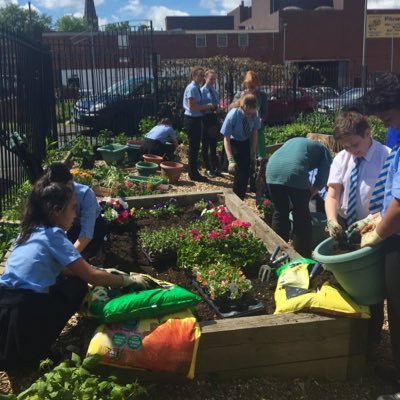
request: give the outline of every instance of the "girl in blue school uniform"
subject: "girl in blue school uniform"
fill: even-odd
[[[57,162],[50,165],[37,183],[43,186],[46,186],[53,182],[62,183],[71,186],[75,194],[77,202],[77,216],[72,226],[67,233],[69,239],[73,242],[76,249],[80,252],[84,252],[85,257],[89,258],[95,255],[99,250],[103,243],[106,232],[107,234],[106,223],[100,212],[100,208],[95,194],[89,186],[75,182],[73,182],[73,177],[69,169],[64,163]]]
[[[21,223],[21,232],[6,263],[4,274],[0,278],[0,370],[20,372],[25,369],[35,368],[40,360],[50,356],[50,349],[71,316],[78,310],[87,291],[87,284],[108,286],[113,288],[131,286],[136,280],[128,275],[114,275],[94,268],[86,262],[65,234],[71,227],[76,215],[76,198],[72,189],[66,185],[58,183],[51,183],[47,186],[35,185],[27,200],[26,208]]]
[[[243,92],[235,107],[230,110],[225,119],[221,131],[224,136],[224,147],[229,162],[228,171],[230,174],[234,174],[233,191],[240,199],[244,199],[249,181],[251,161],[255,160],[257,145],[257,133],[261,123],[257,111],[257,103],[256,96],[247,92]]]
[[[205,69],[196,65],[191,72],[191,81],[185,89],[183,97],[184,119],[184,130],[188,136],[189,144],[188,176],[192,181],[206,182],[209,180],[200,174],[198,168],[198,156],[202,135],[202,128],[203,112],[206,110],[212,110],[216,107],[210,103],[206,105],[201,92],[201,87],[204,83],[205,79]]]
[[[174,151],[178,146],[178,142],[177,138],[176,133],[172,126],[172,121],[168,118],[162,118],[160,122],[147,133],[145,135],[144,142],[141,147],[141,152],[144,154],[153,154],[163,156],[168,160],[173,160],[174,156]]]

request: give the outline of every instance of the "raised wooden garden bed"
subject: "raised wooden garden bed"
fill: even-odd
[[[271,375],[288,377],[309,376],[322,376],[330,379],[341,380],[359,377],[363,373],[365,361],[367,321],[346,318],[333,318],[304,313],[280,315],[263,315],[201,322],[202,334],[197,356],[196,378],[210,377],[218,378]],[[176,198],[179,205],[187,205],[205,199],[225,204],[234,216],[251,223],[251,229],[254,234],[261,238],[271,253],[277,244],[293,258],[300,257],[298,253],[285,242],[254,213],[251,209],[229,190],[222,192],[208,192],[136,197],[126,199],[131,207],[150,207],[157,201],[166,201],[171,198]],[[161,379],[160,374],[151,373],[147,374],[139,373],[140,378],[147,380]],[[132,372],[125,370],[123,374],[132,374]]]

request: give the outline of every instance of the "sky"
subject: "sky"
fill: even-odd
[[[152,20],[155,29],[164,29],[165,19],[166,16],[212,15],[225,15],[237,7],[241,2],[241,0],[199,0],[195,1],[191,0],[94,0],[100,26],[115,22],[131,20],[135,26],[135,21],[146,20]],[[54,23],[62,16],[67,14],[79,17],[83,16],[85,0],[31,0],[31,7],[40,13],[46,14],[52,17]],[[400,9],[400,0],[368,0],[368,9]],[[10,3],[18,4],[23,7],[27,7],[28,0],[0,0],[0,7]],[[251,0],[244,0],[245,5],[250,5]]]

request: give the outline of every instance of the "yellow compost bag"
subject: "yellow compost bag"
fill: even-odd
[[[345,292],[327,283],[324,283],[319,291],[315,293],[309,305],[309,311],[311,311],[330,315],[347,316],[353,318],[370,318],[370,311],[368,306],[356,304],[352,298]]]
[[[200,327],[190,310],[185,310],[177,313],[146,319],[137,319],[121,323],[106,324],[99,326],[88,347],[87,356],[101,355],[99,362],[105,364],[126,368],[143,369],[158,372],[168,372],[182,374],[191,379],[194,377],[196,357],[201,331]]]
[[[281,314],[299,311],[310,306],[313,297],[315,293],[308,290],[309,284],[308,263],[300,262],[283,270],[278,278],[277,285],[274,296],[276,307],[274,314]]]
[[[276,309],[274,314],[280,314],[300,311],[313,312],[321,314],[330,315],[345,316],[353,318],[370,318],[369,307],[356,304],[352,298],[345,292],[325,282],[318,291],[313,290],[309,290],[309,280],[308,267],[309,263],[301,262],[284,269],[278,278],[277,286],[275,292],[275,297]]]

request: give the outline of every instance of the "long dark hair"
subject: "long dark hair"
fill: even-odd
[[[51,183],[56,182],[66,184],[70,181],[72,181],[73,177],[67,165],[61,162],[54,162],[48,166],[41,178],[35,183],[43,187],[47,186]]]
[[[17,241],[17,245],[23,243],[29,238],[36,226],[43,225],[46,227],[54,226],[53,218],[55,212],[60,211],[65,207],[73,195],[73,190],[65,184],[59,183],[51,183],[45,187],[39,184],[36,184],[28,197],[21,224],[21,233]]]

